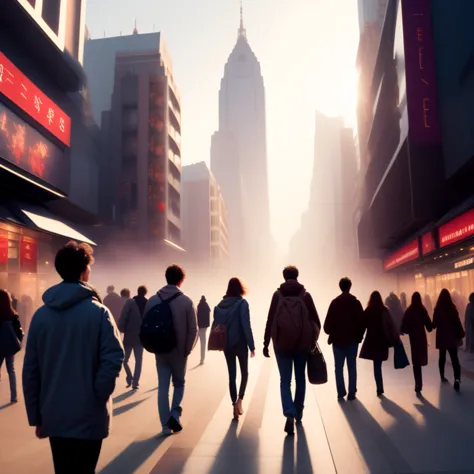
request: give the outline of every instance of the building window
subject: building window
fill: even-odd
[[[43,0],[42,17],[46,23],[56,35],[59,33],[60,9],[61,5],[61,0]]]

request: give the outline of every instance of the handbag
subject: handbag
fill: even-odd
[[[5,357],[9,357],[14,355],[21,350],[21,342],[18,338],[15,331],[12,321],[5,321],[0,324],[0,356]]]
[[[209,336],[208,347],[208,351],[223,351],[226,349],[227,337],[227,330],[225,325],[220,324],[212,328]]]
[[[396,345],[395,343],[394,350],[394,368],[397,369],[403,369],[410,365],[404,346],[402,341],[400,339]]]
[[[327,383],[328,379],[326,362],[324,356],[319,347],[319,345],[315,345],[317,346],[310,352],[308,356],[307,367],[308,379],[310,384],[317,385],[321,385]]]

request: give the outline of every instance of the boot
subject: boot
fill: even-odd
[[[237,404],[238,403],[234,404],[233,405],[233,419],[234,421],[238,421],[240,416]]]
[[[243,402],[242,398],[239,398],[236,404],[237,409],[240,416],[244,414],[243,405],[242,407]]]

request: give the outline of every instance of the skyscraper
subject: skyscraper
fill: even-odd
[[[228,208],[231,255],[245,255],[249,258],[253,259],[260,255],[268,245],[270,237],[266,136],[265,91],[260,64],[248,41],[241,7],[241,16],[237,42],[226,64],[219,94],[219,129],[213,136],[211,150],[211,169],[221,187]]]

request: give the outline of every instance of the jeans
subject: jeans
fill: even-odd
[[[182,411],[181,404],[184,396],[186,368],[187,364],[187,357],[184,357],[175,352],[163,355],[156,355],[156,364],[158,375],[158,409],[161,423],[164,429],[172,415],[178,421]],[[171,406],[170,408],[169,396],[170,386],[171,380],[174,388]]]
[[[200,328],[199,330],[199,334],[201,353],[201,363],[204,363],[205,359],[206,352],[207,338],[207,328]]]
[[[285,353],[275,350],[276,357],[280,375],[280,385],[283,413],[285,417],[296,417],[299,422],[303,414],[306,388],[306,367],[308,356],[308,351],[303,351],[291,354]],[[292,395],[291,388],[293,366],[294,366],[296,387],[294,400]]]
[[[382,361],[373,361],[374,375],[375,380],[376,384],[376,388],[378,393],[382,393],[384,392],[384,388],[382,372]]]
[[[461,380],[461,368],[458,356],[458,351],[457,347],[452,349],[447,350],[439,349],[439,369],[441,378],[444,378],[445,370],[446,357],[446,353],[449,352],[451,361],[453,367],[454,375],[455,380]]]
[[[88,440],[67,438],[51,437],[50,442],[54,465],[55,474],[94,474],[100,454],[102,444],[102,440]]]
[[[240,345],[230,350],[224,352],[227,364],[229,377],[229,390],[232,403],[235,404],[239,398],[242,399],[244,398],[248,380],[248,349],[246,345]],[[241,382],[238,397],[237,396],[236,378],[237,374],[236,362],[238,358],[241,374]]]
[[[413,366],[413,370],[415,382],[415,387],[420,389],[421,390],[423,385],[422,374],[422,367],[420,366]]]
[[[338,396],[342,398],[347,394],[345,386],[344,375],[343,371],[346,359],[347,359],[347,364],[349,380],[349,395],[354,395],[357,391],[357,362],[356,364],[358,349],[358,344],[353,344],[345,347],[333,345],[333,350],[335,362],[335,373]]]
[[[9,376],[11,399],[12,402],[17,400],[17,394],[16,377],[14,365],[14,356],[10,356],[4,357],[0,356],[0,370],[5,359],[8,374]]]
[[[139,345],[133,346],[126,345],[125,348],[124,370],[125,368],[127,385],[131,385],[133,383],[133,388],[138,388],[142,369],[143,353],[143,346]],[[133,376],[130,368],[128,363],[132,352],[133,349],[135,361],[135,367]]]

